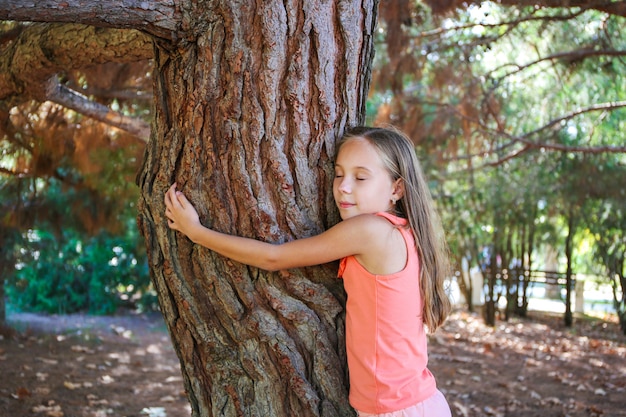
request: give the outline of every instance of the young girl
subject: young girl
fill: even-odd
[[[449,274],[445,243],[438,217],[433,208],[432,200],[412,143],[400,133],[390,129],[359,127],[351,130],[337,144],[333,193],[342,221],[328,230],[316,236],[280,244],[273,244],[220,233],[202,226],[196,210],[174,184],[165,195],[166,214],[170,228],[181,232],[195,242],[236,261],[271,271],[319,264],[341,259],[339,275],[343,280],[348,297],[346,311],[346,343],[350,381],[350,403],[361,416],[408,417],[426,416],[435,417],[451,415],[448,403],[436,387],[435,379],[427,367],[427,344],[425,325],[432,333],[443,323],[450,310],[450,303],[444,290],[444,278]]]

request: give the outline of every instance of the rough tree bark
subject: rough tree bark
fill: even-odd
[[[83,23],[100,27],[96,30],[64,25],[55,28],[89,35],[93,47],[72,58],[72,52],[54,53],[72,45],[55,43],[56,37],[44,36],[37,41],[39,56],[23,56],[41,66],[33,78],[37,86],[14,71],[0,77],[0,105],[10,108],[13,99],[47,99],[40,90],[57,72],[105,59],[120,60],[114,49],[96,43],[103,36],[117,36],[112,28],[139,29],[154,42],[154,121],[143,167],[137,178],[142,193],[138,223],[147,243],[152,276],[181,367],[194,416],[346,416],[354,414],[348,404],[344,338],[344,293],[334,265],[270,273],[234,263],[190,243],[187,239],[167,229],[163,200],[164,192],[174,180],[195,204],[205,224],[222,231],[277,243],[322,232],[338,219],[330,191],[333,174],[331,163],[336,138],[346,127],[362,122],[373,51],[372,36],[376,20],[377,0],[306,0],[251,2],[237,1],[137,1],[133,0],[42,2],[8,0],[0,4],[0,19]],[[9,72],[16,60],[14,56],[1,62]]]
[[[344,293],[333,266],[269,273],[224,259],[171,231],[165,225],[163,195],[175,180],[198,209],[204,224],[218,230],[272,242],[302,238],[322,231],[337,219],[329,189],[333,177],[331,163],[335,139],[346,127],[362,121],[372,49],[375,3],[364,1],[296,1],[288,3],[270,1],[257,4],[224,1],[198,4],[185,11],[190,37],[181,43],[157,41],[155,81],[156,108],[153,134],[138,181],[142,191],[139,224],[146,239],[153,277],[167,324],[181,361],[184,380],[195,416],[345,416],[353,414],[347,402],[344,342]]]

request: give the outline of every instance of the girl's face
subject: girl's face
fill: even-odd
[[[375,147],[364,138],[353,138],[343,144],[337,156],[335,164],[335,177],[333,187],[333,194],[342,219],[345,220],[360,214],[370,214],[392,210],[391,198],[398,200],[401,196],[400,180],[394,182],[383,161]]]

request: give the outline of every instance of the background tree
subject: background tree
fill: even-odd
[[[595,248],[597,256],[604,261],[602,265],[604,266],[606,274],[612,285],[615,309],[617,312],[622,330],[626,335],[626,290],[626,262],[625,258],[626,248],[626,240],[624,236],[624,212],[623,207],[614,207],[612,202],[598,205],[595,219],[599,221],[594,224],[594,229],[598,232],[594,235],[596,244]]]

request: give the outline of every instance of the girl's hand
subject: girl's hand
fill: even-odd
[[[168,224],[169,228],[179,231],[189,237],[190,233],[192,233],[194,229],[201,225],[199,219],[198,213],[193,206],[181,192],[176,190],[176,183],[174,183],[168,190],[165,195],[165,201],[166,209],[165,214],[168,219]]]

